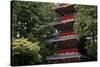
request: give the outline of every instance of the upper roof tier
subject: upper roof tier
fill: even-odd
[[[75,14],[69,14],[71,15],[67,15],[57,18],[55,23],[51,24],[53,25],[56,26],[54,25],[66,24],[70,23],[74,21],[75,21]]]
[[[77,11],[74,9],[74,5],[72,4],[68,5],[70,4],[61,4],[55,8],[54,11],[59,14],[63,16],[68,14],[75,13]]]

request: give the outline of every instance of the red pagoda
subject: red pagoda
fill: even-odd
[[[59,63],[66,62],[77,62],[81,60],[81,56],[79,46],[81,46],[79,43],[78,38],[78,34],[76,33],[75,32],[73,28],[73,26],[75,22],[75,16],[76,12],[74,8],[74,5],[64,4],[60,4],[59,7],[58,7],[55,9],[53,10],[60,15],[60,16],[57,21],[57,22],[53,24],[53,28],[56,29],[56,33],[54,38],[48,40],[48,42],[52,44],[51,46],[53,46],[58,49],[56,50],[54,55],[52,56],[47,57],[47,60],[53,62]]]

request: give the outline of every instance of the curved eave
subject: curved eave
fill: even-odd
[[[73,18],[69,19],[63,20],[59,22],[57,22],[52,24],[53,26],[62,24],[66,24],[74,22],[76,20]]]
[[[64,5],[55,7],[54,11],[55,9],[55,12],[61,9],[69,8],[73,7],[75,5],[73,4],[66,4]],[[67,10],[69,9],[65,9]]]
[[[56,7],[55,6],[56,9],[54,10],[66,7],[74,6],[74,4],[64,4],[64,5]]]
[[[67,31],[74,28],[73,27],[73,26],[75,22],[73,21],[69,23],[64,23],[55,25],[52,27],[58,30],[58,31],[62,31],[62,33],[65,29]]]
[[[73,39],[78,39],[78,35],[72,35],[70,36],[64,36],[59,38],[53,39],[49,39],[48,42],[51,42],[62,41]]]
[[[74,13],[77,11],[74,9],[74,5],[62,5],[64,6],[60,6],[54,9],[55,12],[62,15],[73,13]]]
[[[47,57],[47,60],[57,60],[61,59],[74,58],[80,58],[82,56],[79,54],[75,54],[77,55],[67,55],[59,56],[55,57],[57,56],[53,57]]]
[[[52,36],[56,37],[60,36],[58,37],[64,36],[77,35],[79,35],[73,30],[75,29],[72,29],[68,31],[61,32],[57,33],[59,32],[55,33],[53,33]]]

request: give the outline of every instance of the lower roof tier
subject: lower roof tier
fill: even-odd
[[[58,59],[52,60],[48,60],[49,62],[58,63],[63,63],[76,62],[80,62],[81,60],[81,58],[67,58],[65,59]]]
[[[79,54],[75,54],[71,55],[65,55],[57,56],[53,56],[47,57],[47,60],[57,60],[61,59],[74,58],[80,58],[82,56]]]
[[[61,53],[56,53],[53,55],[60,56],[67,56],[78,55],[81,53],[77,52],[73,51],[75,52],[71,52]]]

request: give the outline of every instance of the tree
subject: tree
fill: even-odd
[[[12,57],[12,65],[16,66],[17,65],[26,65],[35,64],[39,64],[41,61],[42,56],[40,54],[40,47],[37,45],[41,43],[37,42],[35,42],[33,43],[24,38],[19,38],[21,39],[13,39],[12,43],[11,47],[12,45],[11,49],[12,47],[12,55],[11,53]]]
[[[50,28],[50,22],[51,24],[54,18],[55,18],[55,14],[52,9],[55,5],[53,3],[49,4],[51,3],[40,3],[42,2],[37,3],[33,2],[17,1],[13,1],[12,4],[12,32],[13,30],[12,36],[18,38],[23,37],[27,37],[31,39],[34,37],[41,39],[50,34],[51,34],[52,30],[51,26]]]
[[[79,33],[79,38],[81,38],[86,41],[83,42],[87,45],[85,47],[87,50],[88,56],[95,58],[97,57],[97,7],[95,6],[91,6],[85,5],[87,6],[83,5],[85,6],[81,5],[76,5],[75,8],[77,10],[76,21],[74,25],[74,28],[77,33]]]
[[[26,38],[28,38],[28,41],[30,41],[34,43],[35,42],[39,42],[40,44],[38,45],[41,49],[40,53],[42,57],[42,62],[40,63],[47,63],[46,58],[48,55],[49,51],[46,47],[47,43],[46,44],[47,37],[53,33],[53,29],[50,24],[52,24],[53,21],[55,17],[55,14],[53,10],[51,9],[56,5],[52,3],[50,3],[34,2],[26,1],[28,2],[24,1],[12,1],[12,15],[11,13],[12,17],[12,37],[16,39],[19,39],[23,37]]]

